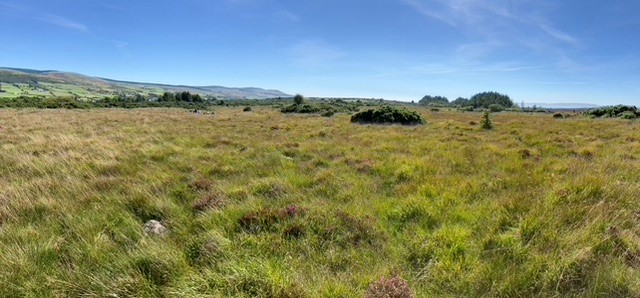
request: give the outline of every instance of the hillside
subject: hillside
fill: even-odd
[[[287,97],[291,96],[278,90],[268,90],[254,87],[236,88],[217,86],[183,86],[134,82],[129,82],[93,77],[75,73],[47,70],[42,71],[38,70],[9,68],[0,68],[0,79],[1,89],[5,92],[0,92],[0,98],[14,98],[20,96],[72,96],[84,99],[94,99],[123,94],[159,95],[165,92],[174,92],[187,91],[205,96],[212,96],[221,99],[261,99],[279,97]]]

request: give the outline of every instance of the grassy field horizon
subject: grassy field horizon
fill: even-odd
[[[329,117],[284,114],[270,107],[255,107],[244,113],[241,107],[221,107],[209,116],[178,109],[0,110],[0,297],[56,297],[60,296],[125,297],[362,297],[374,282],[394,276],[404,279],[416,297],[498,296],[503,297],[542,296],[640,296],[640,161],[640,125],[636,120],[573,118],[555,119],[549,114],[491,113],[494,130],[480,129],[481,113],[414,109],[426,119],[426,126],[353,125],[345,113]],[[150,220],[158,220],[171,231],[163,238],[146,235],[142,226]]]

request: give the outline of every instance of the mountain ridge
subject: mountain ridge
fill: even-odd
[[[78,73],[53,70],[39,70],[22,68],[0,67],[0,82],[5,90],[0,94],[0,98],[24,96],[72,96],[80,98],[93,99],[119,95],[131,95],[138,94],[150,96],[158,96],[165,92],[181,92],[185,91],[222,99],[262,99],[280,97],[288,97],[292,96],[277,89],[266,89],[255,87],[228,87],[216,85],[201,86],[179,85],[126,81],[85,75]]]

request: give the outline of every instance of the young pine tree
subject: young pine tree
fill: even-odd
[[[482,122],[482,126],[481,127],[486,130],[491,130],[493,127],[493,125],[490,118],[490,114],[489,112],[485,112],[483,118]]]

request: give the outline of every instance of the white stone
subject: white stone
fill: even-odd
[[[169,230],[158,221],[156,220],[149,220],[144,226],[144,230],[148,235],[155,236],[163,236],[169,233]]]

